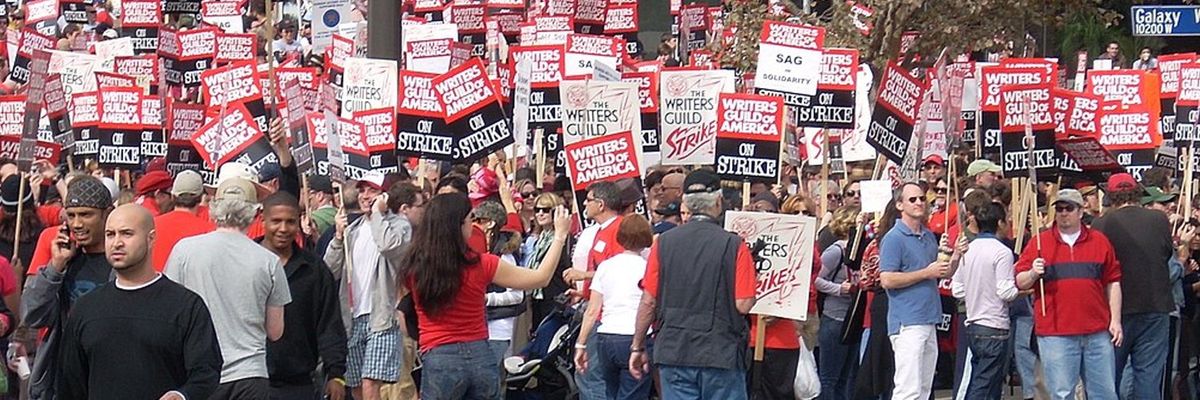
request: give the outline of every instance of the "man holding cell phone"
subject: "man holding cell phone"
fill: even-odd
[[[60,230],[51,247],[51,259],[48,265],[34,266],[39,272],[27,280],[22,301],[22,321],[31,328],[46,328],[48,332],[34,362],[30,382],[30,399],[55,399],[55,374],[58,369],[56,357],[62,338],[62,328],[69,312],[80,297],[112,280],[112,268],[105,255],[104,225],[109,213],[114,208],[111,193],[98,178],[90,176],[82,176],[70,181],[64,203],[66,218],[65,230]]]

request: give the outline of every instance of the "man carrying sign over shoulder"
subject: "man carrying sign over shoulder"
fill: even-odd
[[[879,251],[881,286],[888,291],[888,334],[895,353],[895,368],[893,400],[916,400],[929,398],[936,367],[937,349],[936,325],[942,322],[941,303],[938,290],[938,280],[952,276],[966,242],[965,237],[959,239],[960,244],[948,261],[939,258],[939,246],[935,235],[926,227],[927,207],[923,191],[917,183],[909,182],[902,185],[893,198],[893,206],[900,211],[901,218],[880,242]]]
[[[746,356],[748,329],[745,317],[756,301],[756,278],[754,264],[748,247],[740,237],[724,230],[718,221],[723,209],[719,177],[711,170],[698,170],[688,174],[683,185],[684,192],[683,203],[692,214],[684,224],[661,235],[651,249],[642,285],[644,292],[638,312],[629,365],[631,374],[638,379],[649,372],[649,357],[646,353],[647,332],[652,322],[661,327],[655,341],[653,358],[659,369],[663,398],[680,399],[718,398],[723,399],[746,399]]]

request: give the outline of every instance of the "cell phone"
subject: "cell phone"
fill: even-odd
[[[59,231],[62,234],[67,235],[70,239],[70,234],[69,227],[64,224],[60,226]],[[58,244],[59,247],[65,249],[70,249],[72,246],[72,240],[69,239],[67,242]]]

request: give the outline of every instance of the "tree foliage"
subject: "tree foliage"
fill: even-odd
[[[858,4],[865,5],[873,10],[873,15],[865,21],[874,25],[869,35],[864,35],[855,27],[850,2],[837,0],[819,14],[802,12],[792,0],[781,0],[792,16],[772,15],[765,0],[735,0],[727,3],[726,26],[735,29],[733,44],[713,42],[713,49],[722,65],[742,71],[753,71],[757,55],[758,38],[764,19],[785,19],[826,27],[826,47],[858,48],[862,61],[881,67],[889,60],[899,58],[901,36],[908,31],[918,31],[920,36],[910,51],[933,58],[944,48],[952,55],[970,51],[990,50],[998,51],[1011,46],[1016,56],[1042,55],[1036,38],[1041,32],[1056,31],[1073,21],[1094,21],[1107,29],[1120,21],[1120,14],[1107,9],[1105,0],[973,0],[969,1],[923,0],[857,0]]]

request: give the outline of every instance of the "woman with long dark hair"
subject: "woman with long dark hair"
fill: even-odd
[[[520,268],[491,254],[478,254],[468,248],[467,239],[472,233],[472,206],[466,195],[455,193],[436,195],[429,203],[424,217],[414,231],[412,242],[399,260],[401,281],[412,293],[421,334],[419,345],[422,359],[421,398],[426,400],[449,399],[500,399],[499,371],[495,366],[495,357],[488,345],[488,331],[485,316],[485,297],[489,283],[521,290],[531,290],[545,286],[550,280],[560,257],[569,232],[570,220],[566,210],[560,206],[555,212],[554,239],[537,269]]]

